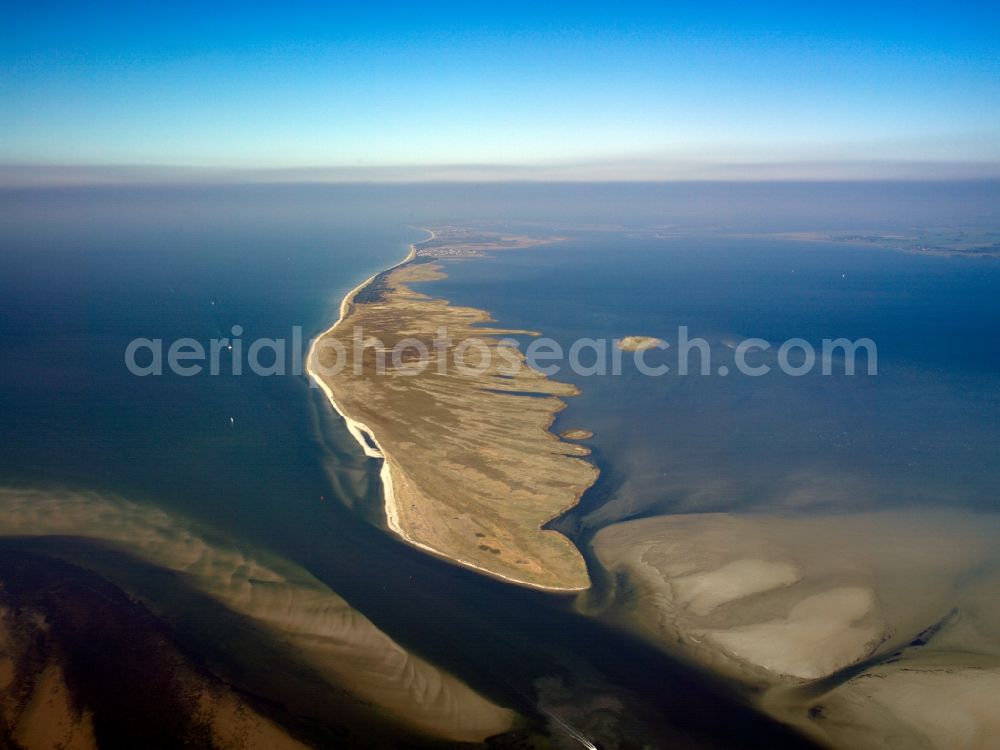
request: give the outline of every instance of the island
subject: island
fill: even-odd
[[[550,379],[527,365],[520,350],[501,337],[538,335],[529,331],[485,327],[493,320],[485,310],[455,305],[415,290],[414,286],[445,278],[444,263],[472,259],[490,251],[529,247],[557,240],[446,227],[432,230],[430,239],[411,246],[407,259],[356,287],[343,301],[340,320],[311,345],[307,367],[368,457],[380,458],[387,528],[411,544],[468,567],[508,581],[553,591],[577,591],[590,587],[585,561],[570,539],[544,525],[573,506],[597,478],[598,469],[584,459],[589,449],[562,440],[549,430],[556,414],[577,391],[572,385]],[[420,349],[434,353],[429,362],[418,357]]]
[[[666,346],[666,342],[661,339],[647,336],[629,335],[615,341],[617,347],[622,351],[631,352],[643,351],[654,348],[662,348]]]
[[[575,429],[568,429],[560,433],[560,436],[565,439],[576,440],[585,440],[593,437],[593,432],[585,429],[573,428]]]

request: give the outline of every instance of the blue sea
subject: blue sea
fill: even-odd
[[[567,355],[554,376],[575,383],[581,392],[560,415],[554,429],[581,427],[596,433],[589,442],[603,470],[600,484],[566,520],[595,530],[610,521],[664,513],[746,510],[843,512],[902,506],[931,505],[997,511],[1000,500],[1000,260],[932,256],[840,244],[708,234],[704,231],[675,236],[603,231],[581,234],[542,248],[494,253],[488,260],[448,265],[449,279],[421,287],[458,303],[488,308],[501,327],[534,329],[556,340],[565,354],[583,336],[606,342],[629,335],[657,336],[672,346],[645,356],[649,364],[670,367],[661,375],[643,374],[625,355],[620,375],[574,371]],[[873,370],[861,355],[851,376],[839,357],[822,373],[822,341],[843,338],[874,342]],[[779,366],[776,349],[794,338],[808,342],[817,353],[816,364],[803,375],[786,374]],[[747,353],[746,363],[770,370],[762,376],[742,375],[734,361],[734,343],[753,338],[769,343],[770,350]],[[680,374],[680,336],[705,342],[707,371],[703,371],[701,350],[690,349],[687,374]],[[800,351],[788,358],[793,370],[806,364]],[[584,365],[597,365],[596,354],[580,355]]]
[[[616,715],[616,732],[638,742],[727,748],[795,744],[783,729],[753,712],[729,686],[603,622],[574,611],[572,599],[508,586],[423,554],[390,537],[382,528],[377,463],[366,458],[319,392],[299,373],[262,377],[246,374],[135,377],[123,357],[133,338],[207,340],[227,336],[289,338],[297,326],[307,340],[329,326],[347,289],[402,258],[428,225],[473,222],[504,231],[566,237],[560,242],[446,265],[449,278],[420,287],[427,293],[488,310],[502,327],[536,330],[569,348],[580,337],[657,336],[675,344],[680,326],[711,347],[712,373],[678,375],[675,348],[650,355],[673,367],[655,378],[625,367],[621,375],[584,376],[564,367],[556,376],[580,387],[553,429],[584,428],[601,477],[576,508],[552,523],[586,550],[591,534],[611,522],[648,515],[713,510],[807,512],[935,505],[997,510],[1000,498],[1000,260],[932,256],[770,237],[777,231],[887,231],[911,227],[997,227],[1000,185],[993,183],[668,185],[148,186],[0,191],[0,486],[109,493],[183,514],[247,546],[269,550],[308,569],[400,643],[547,728],[539,709],[543,688],[556,680],[575,696],[611,696],[627,708]],[[878,374],[719,375],[718,365],[733,366],[731,342],[751,337],[777,344],[788,339],[870,338],[878,347]],[[170,621],[198,646],[214,638],[181,610]]]

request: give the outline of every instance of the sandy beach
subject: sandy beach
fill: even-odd
[[[336,330],[347,317],[352,303],[357,294],[369,285],[381,272],[369,277],[348,292],[340,303],[339,316],[332,326],[312,340],[306,359],[306,370],[312,381],[322,389],[333,409],[344,421],[348,430],[361,447],[365,455],[371,458],[384,459],[379,477],[382,483],[387,524],[391,530],[413,544],[420,545],[412,539],[408,539],[399,524],[391,473],[386,455],[371,430],[365,425],[346,414],[338,404],[331,389],[316,372],[315,366],[316,346],[322,338]],[[386,271],[406,264],[416,256],[416,243],[410,245],[406,257]],[[425,229],[430,235],[425,242],[434,239],[436,235],[431,229]]]

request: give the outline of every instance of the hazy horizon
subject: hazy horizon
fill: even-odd
[[[614,183],[829,183],[880,182],[947,183],[1000,181],[1000,163],[866,162],[790,162],[727,164],[663,163],[651,161],[636,165],[611,162],[541,165],[467,164],[371,167],[217,168],[186,165],[130,164],[121,165],[0,163],[0,188],[117,185],[310,184],[519,183],[576,183],[587,184]]]

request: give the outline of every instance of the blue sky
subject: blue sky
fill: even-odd
[[[818,3],[494,4],[381,4],[360,9],[324,4],[91,4],[7,2],[0,27],[0,163],[10,165],[155,165],[219,169],[316,170],[315,174],[432,175],[493,173],[502,176],[649,178],[817,174],[870,176],[1000,174],[1000,14],[997,3],[880,4]]]

